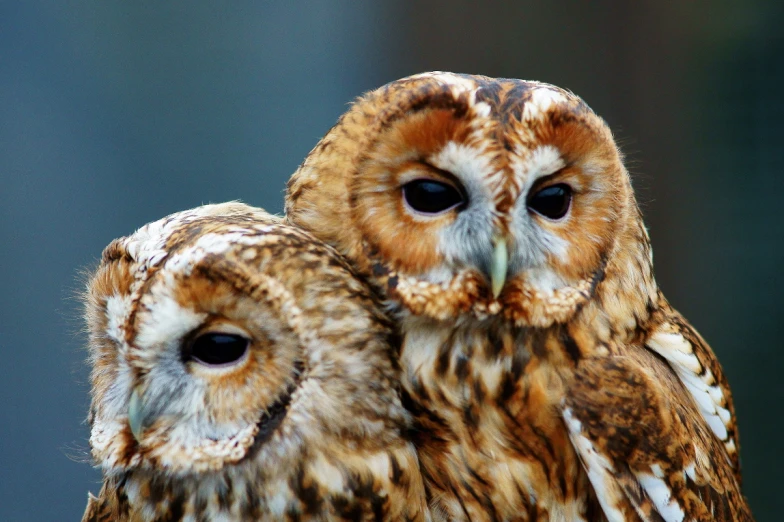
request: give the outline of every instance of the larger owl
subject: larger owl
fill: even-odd
[[[410,439],[410,416],[400,403],[398,370],[391,350],[394,333],[376,301],[343,260],[330,248],[258,209],[232,203],[204,206],[148,224],[130,236],[116,240],[105,249],[101,264],[88,283],[87,310],[92,365],[91,448],[105,478],[100,495],[90,498],[84,521],[429,520],[417,457]]]
[[[316,146],[289,182],[286,206],[288,222],[301,226],[345,255],[384,298],[397,319],[402,337],[400,360],[408,403],[417,416],[419,453],[433,513],[449,520],[658,521],[753,520],[741,492],[736,423],[729,387],[714,353],[687,321],[668,304],[654,280],[650,245],[622,158],[606,124],[578,96],[546,83],[434,72],[397,80],[360,98]]]

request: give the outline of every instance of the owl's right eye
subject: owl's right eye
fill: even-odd
[[[232,364],[242,359],[247,352],[249,347],[249,340],[242,336],[234,334],[220,333],[216,333],[212,332],[199,335],[190,345],[189,354],[189,358],[201,364],[208,366],[224,366]]]
[[[403,197],[408,206],[415,211],[425,214],[439,214],[451,209],[465,205],[466,199],[462,193],[456,188],[450,184],[429,179],[417,179],[407,183],[403,187]]]

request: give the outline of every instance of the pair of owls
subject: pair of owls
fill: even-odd
[[[209,205],[167,217],[109,245],[86,293],[92,369],[91,447],[105,477],[100,495],[90,498],[84,520],[305,520],[738,521],[753,520],[741,492],[736,426],[729,387],[711,349],[683,317],[670,307],[654,281],[649,241],[620,154],[605,123],[576,96],[548,84],[445,73],[426,73],[393,82],[360,98],[316,146],[289,182],[284,219],[238,203]]]

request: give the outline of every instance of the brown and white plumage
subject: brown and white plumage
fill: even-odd
[[[335,247],[381,292],[400,323],[403,382],[419,424],[418,448],[433,511],[449,520],[675,521],[753,519],[740,492],[736,422],[729,388],[712,350],[662,296],[654,279],[649,241],[623,161],[607,126],[578,96],[548,84],[445,73],[427,73],[395,81],[360,98],[312,151],[288,184],[287,219]]]
[[[334,250],[259,209],[234,203],[204,206],[169,216],[107,246],[101,264],[89,281],[86,301],[92,369],[91,448],[105,479],[100,495],[89,499],[84,521],[221,520],[424,520],[428,518],[417,458],[409,437],[411,419],[399,401],[398,372],[389,344],[393,331],[371,294]]]

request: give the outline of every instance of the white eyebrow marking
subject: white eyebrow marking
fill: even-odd
[[[564,103],[568,100],[563,94],[550,88],[543,87],[532,89],[531,98],[524,106],[522,117],[523,121],[539,120],[543,119],[546,113],[551,106],[560,103]]]

